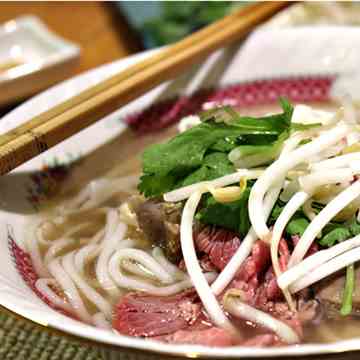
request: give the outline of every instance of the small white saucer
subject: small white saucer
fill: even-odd
[[[80,55],[80,49],[77,45],[65,40],[51,32],[40,19],[34,16],[23,16],[7,22],[0,26],[0,106],[19,100],[51,85],[65,78],[70,72]]]

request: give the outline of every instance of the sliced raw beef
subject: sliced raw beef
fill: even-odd
[[[230,231],[209,226],[202,229],[198,234],[194,234],[195,243],[198,251],[204,253],[208,255],[210,260],[213,264],[218,270],[222,270],[226,265],[235,253],[239,247],[241,242],[239,236],[234,233]]]
[[[117,305],[114,312],[113,327],[121,333],[132,336],[149,337],[171,334],[179,330],[185,329],[191,326],[199,319],[202,314],[200,304],[193,301],[196,297],[194,291],[188,291],[172,296],[162,297],[146,295],[141,293],[130,293],[123,297]]]

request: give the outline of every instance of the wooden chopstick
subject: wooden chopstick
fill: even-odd
[[[289,4],[285,2],[266,2],[247,6],[175,44],[146,60],[141,62],[87,90],[40,115],[0,137],[0,174],[5,174],[14,168],[83,129],[123,105],[138,97],[159,84],[172,78],[216,49],[226,46],[250,32],[254,27],[270,17]]]

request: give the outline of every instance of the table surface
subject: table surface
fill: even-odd
[[[69,77],[104,64],[126,56],[137,51],[141,50],[140,42],[133,31],[129,27],[125,19],[121,16],[120,12],[115,10],[115,5],[110,2],[37,2],[28,1],[24,2],[0,2],[0,24],[25,14],[30,14],[38,16],[49,28],[59,35],[78,44],[82,50],[79,64],[73,70]],[[14,106],[0,109],[0,115],[4,114]]]

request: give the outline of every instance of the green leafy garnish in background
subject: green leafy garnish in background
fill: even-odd
[[[183,1],[179,2],[174,1],[170,2],[161,2],[161,8],[162,12],[158,17],[148,20],[143,26],[142,30],[150,40],[152,46],[159,46],[171,43],[181,39],[187,35],[223,17],[237,7],[248,4],[245,2],[237,2],[223,1],[219,2],[211,1],[198,2],[194,1]]]

